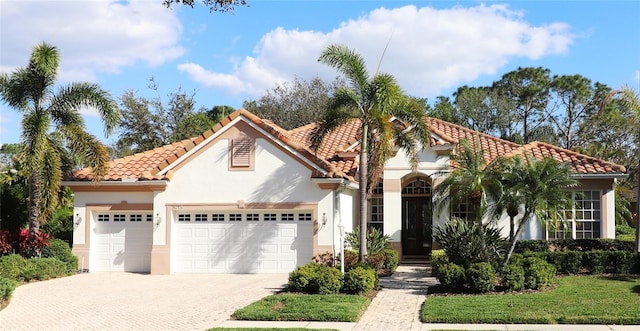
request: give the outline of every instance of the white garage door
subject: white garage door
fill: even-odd
[[[312,213],[308,211],[235,211],[231,212],[201,212],[180,213],[175,215],[172,249],[172,268],[174,272],[225,273],[288,273],[298,266],[309,262],[312,258],[313,242],[313,228]]]
[[[98,213],[95,218],[95,225],[93,230],[91,260],[90,271],[114,271],[137,272],[150,272],[150,259],[152,243],[153,222],[151,213]]]

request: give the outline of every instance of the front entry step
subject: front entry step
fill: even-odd
[[[409,265],[426,266],[430,266],[431,264],[430,256],[426,255],[406,255],[402,257],[401,265]]]

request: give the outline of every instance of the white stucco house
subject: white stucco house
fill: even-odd
[[[349,233],[358,223],[358,200],[357,195],[358,123],[348,123],[329,135],[317,152],[311,151],[309,137],[315,125],[311,124],[288,131],[245,110],[238,110],[208,131],[197,137],[111,161],[108,174],[99,182],[94,182],[89,169],[82,169],[66,177],[63,183],[75,193],[73,251],[79,258],[81,267],[92,272],[103,271],[147,272],[153,274],[196,273],[286,273],[310,261],[315,254],[338,251],[340,246],[339,225]],[[431,235],[432,226],[445,222],[448,215],[436,214],[432,206],[432,189],[439,181],[434,174],[451,169],[449,157],[462,139],[478,140],[489,162],[500,155],[530,153],[537,157],[550,156],[570,164],[582,186],[576,190],[584,192],[573,211],[568,231],[549,231],[538,224],[532,224],[522,236],[526,239],[542,239],[562,237],[587,238],[614,238],[614,189],[616,179],[626,175],[624,167],[541,142],[519,145],[433,118],[424,118],[431,131],[431,144],[422,150],[417,171],[413,171],[401,151],[387,162],[381,183],[370,202],[369,223],[391,237],[393,246],[404,258],[427,255],[434,244]],[[462,205],[454,214],[464,215],[465,211]]]

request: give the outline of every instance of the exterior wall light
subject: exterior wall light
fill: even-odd
[[[327,221],[327,218],[325,213],[323,213],[322,216],[322,225],[326,225]]]
[[[160,225],[160,224],[162,220],[162,219],[159,214],[158,212],[156,215],[155,221],[155,225],[157,226]]]

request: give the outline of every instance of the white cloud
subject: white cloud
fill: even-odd
[[[393,9],[378,8],[364,16],[344,22],[330,32],[288,30],[277,28],[264,35],[254,49],[254,56],[239,60],[230,73],[214,72],[206,69],[206,65],[190,62],[179,65],[178,69],[188,74],[191,79],[207,87],[213,87],[225,90],[231,94],[245,93],[256,96],[282,82],[292,80],[294,76],[309,78],[318,76],[331,81],[336,75],[336,71],[316,62],[323,48],[330,43],[341,43],[353,48],[365,57],[371,73],[375,72],[380,62],[380,71],[393,74],[403,88],[413,95],[424,96],[438,95],[442,90],[472,81],[483,75],[493,74],[514,58],[538,59],[545,56],[565,53],[575,37],[566,23],[556,23],[540,26],[533,26],[523,20],[524,13],[511,10],[505,5],[480,5],[473,7],[456,7],[440,10],[427,7],[420,8],[409,6]]]
[[[183,28],[174,12],[163,7],[160,1],[143,1],[135,0],[128,2],[110,0],[92,1],[27,1],[10,0],[1,2],[0,20],[2,25],[1,46],[2,70],[6,71],[16,67],[26,65],[33,46],[43,41],[54,45],[59,48],[61,55],[60,79],[64,81],[83,80],[95,81],[96,75],[103,72],[117,73],[126,67],[141,63],[154,67],[180,57],[185,51],[178,43]]]

